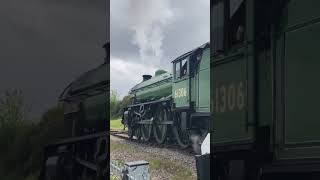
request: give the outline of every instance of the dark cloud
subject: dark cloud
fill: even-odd
[[[0,92],[7,89],[18,88],[23,90],[28,104],[32,107],[31,115],[37,117],[44,111],[56,103],[58,96],[65,86],[80,74],[102,63],[105,55],[102,46],[108,39],[107,16],[107,5],[105,0],[9,0],[0,0]]]

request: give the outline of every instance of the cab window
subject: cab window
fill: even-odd
[[[175,79],[181,79],[188,75],[188,58],[183,58],[185,59],[180,60],[175,63]]]
[[[187,59],[185,59],[181,61],[181,68],[182,66],[181,70],[180,74],[181,72],[181,77],[183,77],[187,75],[187,68],[188,70],[187,65]]]
[[[175,65],[175,79],[179,79],[180,77],[180,68],[181,70],[180,66],[180,62],[177,62]]]
[[[245,42],[246,34],[246,0],[213,0],[211,11],[211,27],[212,25],[211,36],[212,50],[213,54],[226,51],[242,44]]]
[[[228,34],[229,40],[229,46],[231,47],[235,45],[242,44],[244,41],[245,35],[246,19],[246,15],[245,0],[230,0],[229,9],[229,19],[228,17],[229,25],[229,31],[228,29],[229,36]]]

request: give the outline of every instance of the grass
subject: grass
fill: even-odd
[[[173,162],[165,158],[162,158],[149,156],[145,159],[150,163],[151,172],[153,170],[151,169],[161,170],[168,173],[172,175],[172,180],[194,180],[194,178],[191,171],[179,164],[180,163]]]
[[[111,142],[110,145],[110,150],[111,152],[122,151],[128,150],[130,147],[130,146],[126,144],[122,144],[114,141],[113,140],[109,141]]]
[[[140,151],[127,144],[123,144],[116,141],[111,140],[110,143],[110,150],[112,154],[112,152],[127,154],[131,154],[131,156],[141,158],[142,155],[144,157],[142,158],[150,163],[150,169],[151,173],[162,172],[166,173],[170,179],[175,180],[192,180],[196,179],[196,178],[189,169],[185,167],[181,164],[178,162],[173,161],[164,157],[157,155]],[[118,158],[120,159],[114,159],[112,160],[116,160],[122,164],[126,163],[125,162],[125,159]]]
[[[113,119],[115,120],[111,120],[110,123],[110,130],[123,130],[123,124],[121,123],[121,119]]]

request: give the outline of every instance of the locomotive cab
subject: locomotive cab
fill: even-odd
[[[185,56],[180,59],[178,59],[173,62],[174,66],[173,86],[173,100],[174,98],[173,106],[174,108],[183,109],[190,108],[190,93],[189,95],[190,89],[190,80],[189,71],[190,67],[188,66],[190,63],[190,56]]]
[[[212,44],[211,51],[211,90],[213,133],[212,140],[214,157],[213,174],[215,179],[227,179],[231,178],[244,179],[257,179],[263,177],[268,178],[280,174],[288,176],[299,173],[305,175],[312,172],[320,173],[320,140],[317,117],[317,111],[314,105],[319,96],[319,85],[314,83],[319,75],[319,64],[316,46],[319,42],[319,2],[312,1],[292,0],[266,1],[248,0],[215,0],[211,5],[211,40]]]
[[[210,53],[209,44],[207,43],[200,47],[181,56],[172,62],[173,64],[173,83],[172,87],[173,103],[173,111],[182,111],[191,110],[191,108],[193,112],[209,112],[209,99],[210,93],[209,89],[210,85],[210,67],[209,69]]]
[[[172,102],[172,109],[175,118],[174,127],[174,132],[181,146],[187,146],[191,140],[192,145],[195,152],[200,153],[200,146],[208,131],[210,111],[210,90],[210,70],[209,66],[210,56],[209,42],[203,45],[179,57],[173,61]]]

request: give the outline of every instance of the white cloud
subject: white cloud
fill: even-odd
[[[155,66],[142,64],[130,61],[124,61],[126,60],[111,57],[110,67],[111,81],[111,90],[116,90],[119,96],[122,97],[126,95],[130,89],[131,88],[142,81],[142,75],[147,74],[154,75],[155,72],[157,68]]]
[[[134,33],[132,42],[139,47],[140,58],[144,61],[151,59],[153,59],[154,63],[160,64],[160,62],[163,56],[163,52],[162,47],[164,36],[163,32],[168,25],[174,20],[174,13],[171,8],[168,0],[155,1],[145,0],[136,0],[134,1],[129,1],[128,11],[126,11],[129,19],[128,29],[132,30]]]

